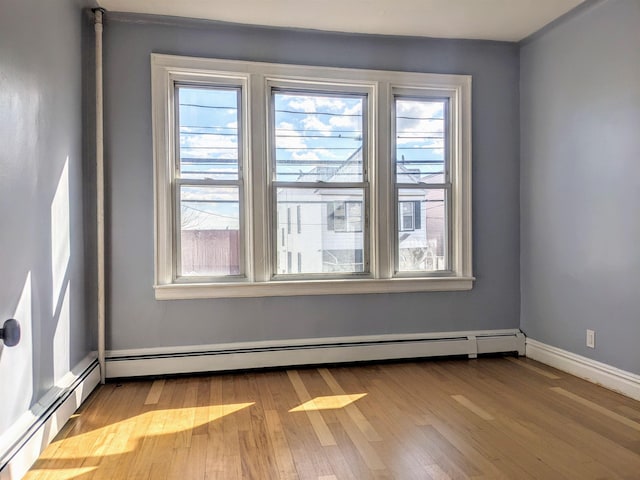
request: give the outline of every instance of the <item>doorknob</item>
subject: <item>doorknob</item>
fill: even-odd
[[[4,341],[4,344],[8,347],[12,347],[18,344],[20,340],[21,332],[20,326],[18,322],[14,319],[9,319],[4,322],[3,328],[0,328],[0,340]]]

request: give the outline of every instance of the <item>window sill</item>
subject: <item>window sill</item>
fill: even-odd
[[[160,300],[221,298],[320,295],[392,293],[439,291],[459,291],[472,289],[475,277],[431,277],[429,278],[405,278],[354,280],[317,280],[295,281],[274,281],[257,283],[204,283],[155,285],[155,299]]]

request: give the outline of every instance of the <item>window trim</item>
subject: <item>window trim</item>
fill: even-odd
[[[467,290],[473,287],[471,213],[471,77],[467,75],[450,75],[302,66],[151,54],[153,144],[154,164],[154,225],[155,295],[157,299],[244,297]],[[267,149],[269,144],[267,96],[270,82],[280,86],[306,84],[315,88],[368,89],[372,106],[369,116],[371,125],[366,145],[371,157],[369,161],[369,208],[362,212],[369,223],[370,275],[363,278],[316,279],[307,277],[282,280],[274,279],[271,262],[272,244],[275,240],[270,228],[272,224],[270,171]],[[242,114],[244,178],[244,200],[246,207],[244,218],[245,278],[226,281],[202,279],[202,283],[176,281],[173,260],[175,256],[172,179],[173,157],[175,153],[175,125],[173,121],[173,82],[218,83],[226,78],[229,84],[242,86],[242,97],[246,109]],[[392,101],[397,92],[418,90],[456,98],[450,117],[456,128],[451,131],[451,248],[451,272],[408,277],[394,275],[395,230],[389,225],[397,223],[397,203],[395,199],[395,172],[391,161]]]

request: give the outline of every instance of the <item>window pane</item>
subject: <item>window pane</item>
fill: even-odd
[[[418,216],[420,211],[416,212],[416,205],[418,209],[420,207],[419,201],[404,201],[399,203],[400,210],[399,215],[400,222],[399,222],[401,231],[414,230],[414,218],[418,212]]]
[[[223,276],[240,274],[240,240],[239,191],[237,187],[182,186],[180,190],[180,223],[181,227],[180,248],[181,262],[179,276]]]
[[[239,152],[239,89],[186,87],[182,86],[177,89],[179,105],[179,140],[180,174],[181,178],[198,179],[232,180],[238,178]]]
[[[396,174],[398,183],[443,183],[445,168],[446,110],[447,100],[412,99],[396,98],[395,104],[396,126],[395,151],[396,159]]]
[[[364,248],[364,189],[277,188],[277,237],[282,241],[278,243],[277,254],[276,274],[284,274],[298,272],[303,274],[358,273],[366,271]],[[287,212],[294,208],[300,212],[300,224],[298,229],[287,229]],[[299,263],[294,267],[291,263],[291,258],[296,258]]]
[[[277,181],[296,182],[358,182],[363,180],[363,158],[362,154],[364,121],[363,108],[365,97],[358,95],[332,95],[326,94],[282,92],[276,91],[273,96],[276,174]]]
[[[445,189],[400,189],[398,193],[399,200],[398,239],[398,270],[403,272],[420,271],[440,271],[448,269],[447,249],[447,216],[446,193]],[[412,222],[411,228],[404,228],[408,226]],[[408,210],[412,210],[411,215]]]

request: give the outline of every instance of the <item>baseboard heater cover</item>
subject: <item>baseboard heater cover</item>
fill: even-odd
[[[0,480],[17,480],[22,478],[44,450],[50,443],[68,420],[100,382],[100,374],[98,362],[95,354],[90,354],[39,400],[32,408],[16,421],[12,427],[0,436]]]
[[[111,351],[107,353],[106,378],[117,378],[250,369],[322,364],[464,355],[474,358],[479,354],[509,352],[516,352],[523,356],[525,351],[525,337],[519,330],[497,330],[489,331],[449,332],[421,334],[341,337],[275,342],[259,342],[201,346]]]

